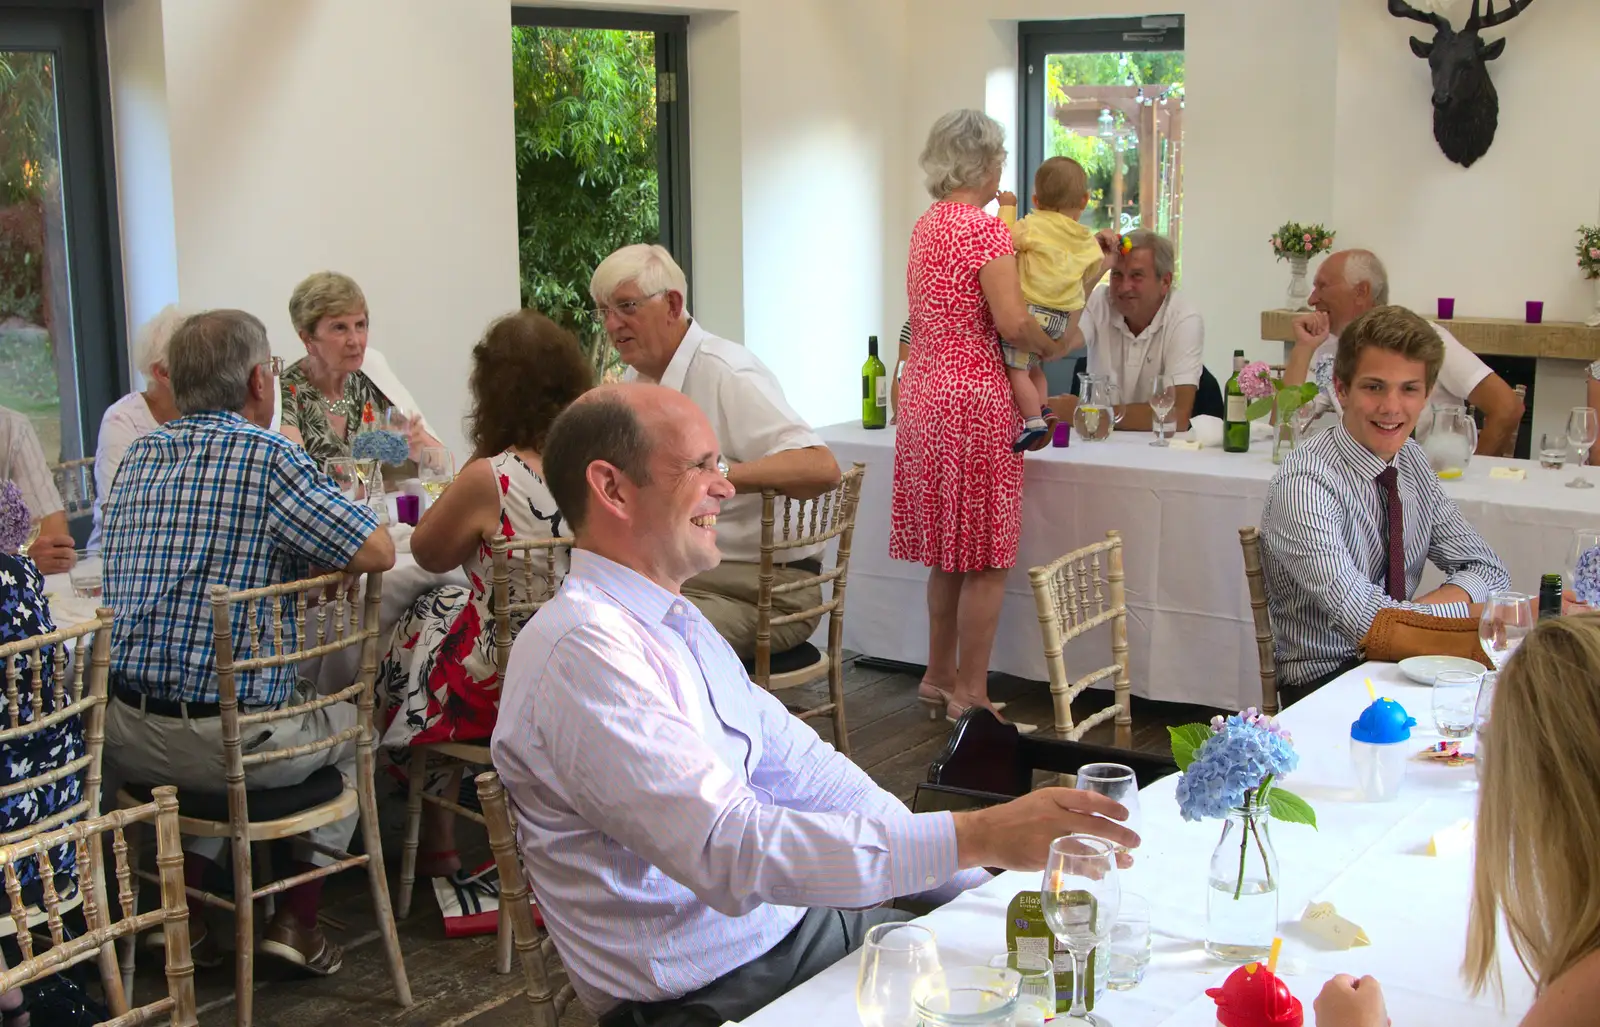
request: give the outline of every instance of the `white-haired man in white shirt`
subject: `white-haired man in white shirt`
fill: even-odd
[[[1308,300],[1312,309],[1294,318],[1295,342],[1285,366],[1284,383],[1295,386],[1313,378],[1323,390],[1321,401],[1327,409],[1341,410],[1333,384],[1332,366],[1340,332],[1358,316],[1390,303],[1388,273],[1379,258],[1368,250],[1355,249],[1332,252],[1318,268]],[[1444,361],[1428,403],[1433,406],[1473,405],[1484,414],[1477,449],[1478,454],[1501,455],[1510,451],[1524,413],[1524,400],[1499,376],[1441,325],[1430,322],[1444,344]]]
[[[686,310],[687,279],[668,251],[659,245],[635,244],[616,250],[597,267],[589,284],[596,315],[634,380],[660,384],[686,395],[703,411],[713,426],[737,495],[723,504],[716,523],[721,565],[686,582],[682,590],[744,660],[754,656],[760,536],[761,491],[769,487],[796,499],[815,498],[836,485],[841,477],[837,459],[787,402],[775,375],[744,346],[708,333]],[[788,550],[785,564],[775,569],[774,585],[796,581],[820,573],[820,549]],[[817,626],[814,619],[772,628],[772,652],[777,654],[803,644]],[[818,606],[821,601],[820,586],[772,596],[774,617]]]

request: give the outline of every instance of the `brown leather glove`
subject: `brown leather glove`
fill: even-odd
[[[1387,608],[1380,610],[1360,644],[1367,660],[1392,662],[1415,656],[1444,655],[1471,659],[1492,670],[1492,665],[1483,651],[1479,639],[1479,620],[1471,617],[1439,617],[1409,610]]]

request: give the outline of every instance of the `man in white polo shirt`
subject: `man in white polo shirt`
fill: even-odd
[[[761,490],[770,487],[798,500],[817,497],[840,482],[840,468],[830,450],[786,401],[775,375],[745,347],[710,334],[693,319],[685,308],[686,278],[668,251],[659,246],[636,243],[608,255],[592,275],[590,289],[596,311],[621,359],[630,367],[629,379],[661,384],[691,398],[711,422],[737,494],[723,503],[715,525],[722,564],[687,581],[681,589],[744,660],[754,656],[760,544]],[[776,568],[774,584],[780,585],[820,573],[821,547],[780,552],[784,565]],[[820,605],[821,585],[772,596],[774,617]],[[803,643],[815,629],[817,618],[772,628],[772,652],[778,654]]]
[[[1138,229],[1125,237],[1131,248],[1111,265],[1109,283],[1090,294],[1079,325],[1087,348],[1087,372],[1113,378],[1117,384],[1123,417],[1117,427],[1122,430],[1151,431],[1155,427],[1149,401],[1157,376],[1166,375],[1174,382],[1176,398],[1170,417],[1178,431],[1187,431],[1203,369],[1205,324],[1198,310],[1179,292],[1172,289],[1176,257],[1170,240],[1153,232]],[[1069,417],[1077,402],[1073,397],[1052,397],[1052,404],[1062,417]],[[1116,237],[1106,236],[1108,246]]]
[[[1292,386],[1314,379],[1322,390],[1318,402],[1322,410],[1341,411],[1333,383],[1332,367],[1340,332],[1359,315],[1390,302],[1387,272],[1381,261],[1370,250],[1352,249],[1332,253],[1319,266],[1308,301],[1313,310],[1298,315],[1294,321],[1295,342],[1285,366],[1284,382]],[[1510,386],[1440,324],[1429,322],[1444,344],[1444,361],[1429,399],[1429,406],[1474,405],[1484,414],[1477,449],[1478,454],[1501,455],[1509,452],[1524,414],[1524,401]]]

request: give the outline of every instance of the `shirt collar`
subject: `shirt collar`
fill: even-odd
[[[697,354],[704,339],[709,337],[709,333],[702,329],[692,317],[688,328],[659,382],[660,385],[681,393],[689,366]]]
[[[1398,460],[1386,462],[1356,440],[1340,422],[1329,429],[1333,434],[1334,443],[1342,458],[1357,471],[1368,478],[1374,479],[1390,466],[1400,467]]]
[[[224,410],[205,410],[182,415],[162,427],[167,429],[203,425],[254,425],[237,412]]]
[[[673,594],[634,570],[592,551],[574,547],[571,552],[567,578],[593,587],[606,595],[619,606],[650,624],[662,623],[675,606],[688,603],[681,596]]]

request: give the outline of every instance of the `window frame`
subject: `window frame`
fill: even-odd
[[[129,390],[131,381],[118,210],[108,53],[103,0],[0,0],[0,49],[54,53],[65,231],[76,380],[75,394],[62,393],[63,423],[77,422],[77,434],[63,433],[61,452],[46,457],[64,461],[96,453],[101,419],[106,409]]]
[[[1186,22],[1184,14],[1155,14],[1142,16],[1018,22],[1018,98],[1017,193],[1020,215],[1031,209],[1031,181],[1043,158],[1045,121],[1043,75],[1048,54],[1069,53],[1184,51]],[[1147,27],[1146,22],[1154,19],[1177,20],[1174,27]],[[1130,34],[1154,38],[1129,39]]]
[[[669,100],[657,99],[657,162],[660,241],[681,267],[692,292],[693,287],[689,136],[687,39],[690,19],[685,16],[580,9],[512,6],[512,27],[538,27],[646,31],[656,34],[655,57],[658,84],[663,75],[674,75],[674,96]]]

